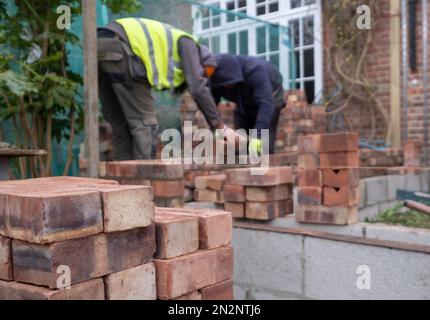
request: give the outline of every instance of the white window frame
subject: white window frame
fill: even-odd
[[[321,0],[316,0],[315,4],[308,5],[293,9],[290,9],[290,0],[279,0],[279,11],[259,16],[256,16],[256,0],[247,0],[247,15],[286,27],[288,27],[291,20],[299,19],[309,15],[314,15],[314,65],[315,97],[318,98],[323,89],[323,60],[322,9]],[[198,37],[210,38],[214,36],[220,36],[220,46],[221,52],[228,53],[228,34],[242,31],[248,29],[248,54],[251,56],[257,56],[256,39],[256,33],[257,27],[263,25],[251,19],[239,20],[232,22],[226,23],[226,14],[221,14],[221,26],[216,28],[202,30],[201,25],[201,20],[197,19],[194,24],[194,34]],[[290,88],[289,69],[289,57],[291,53],[281,40],[280,47],[280,71],[284,78],[284,88]],[[226,10],[228,0],[208,0],[201,2],[208,5],[216,3],[220,3],[220,8]],[[198,10],[196,6],[192,6],[193,17],[195,16],[196,10]],[[300,88],[304,89],[302,80]]]

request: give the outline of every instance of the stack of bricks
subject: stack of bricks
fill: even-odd
[[[100,177],[103,178],[117,180],[120,184],[131,185],[153,186],[154,202],[156,206],[165,207],[183,207],[184,185],[184,177],[182,164],[173,161],[151,160],[137,160],[135,161],[126,161],[100,162]]]
[[[220,175],[199,176],[195,178],[195,184],[194,197],[195,201],[200,202],[208,202],[218,204],[224,204],[224,193],[223,191],[226,179],[225,173]]]
[[[375,176],[386,175],[389,169],[403,166],[403,148],[387,148],[382,150],[376,149],[360,149],[360,177],[365,178]]]
[[[161,300],[233,300],[233,250],[231,245],[232,233],[232,220],[231,213],[215,210],[180,209],[168,208],[156,208],[155,216],[157,249],[154,262],[156,267],[157,297]]]
[[[296,208],[296,218],[298,222],[322,224],[344,225],[356,223],[358,218],[359,190],[359,160],[358,135],[354,133],[339,133],[335,134],[312,135],[300,138],[299,146],[298,165],[298,204]]]
[[[114,181],[78,178],[58,177],[16,181],[0,182],[0,299],[41,299],[45,300],[82,299],[98,300],[147,299],[156,299],[155,269],[153,258],[155,251],[155,240],[154,209],[152,187],[121,186]]]
[[[326,119],[324,107],[312,106],[308,105],[304,91],[300,90],[286,91],[286,95],[287,106],[282,111],[280,115],[277,134],[277,138],[275,144],[276,153],[289,152],[297,152],[297,146],[299,136],[308,135],[314,133],[322,133],[326,131]]]
[[[255,220],[272,220],[278,218],[284,217],[289,214],[293,213],[293,171],[291,167],[274,167],[270,168],[256,168],[234,169],[227,171],[227,179],[224,188],[225,210],[231,212],[234,218],[243,218]]]

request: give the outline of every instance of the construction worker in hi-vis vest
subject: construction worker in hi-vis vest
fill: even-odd
[[[98,59],[100,75],[99,79],[100,97],[103,113],[113,130],[114,160],[151,159],[155,157],[158,134],[158,124],[154,100],[151,94],[151,88],[158,90],[170,90],[179,94],[187,87],[206,119],[212,130],[223,129],[226,137],[234,134],[233,130],[226,128],[217,111],[215,103],[208,88],[208,80],[214,73],[217,65],[213,56],[206,47],[199,45],[192,35],[166,24],[153,20],[138,18],[125,18],[117,20],[98,30]]]

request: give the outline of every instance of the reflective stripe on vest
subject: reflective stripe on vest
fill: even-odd
[[[116,20],[116,22],[122,25],[126,33],[132,49],[133,53],[140,57],[146,66],[149,83],[158,90],[171,89],[181,86],[185,82],[185,77],[181,65],[181,59],[179,55],[178,43],[179,39],[185,36],[194,40],[193,36],[187,33],[157,21],[146,19],[130,18]]]

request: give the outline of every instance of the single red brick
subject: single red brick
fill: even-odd
[[[106,172],[107,176],[112,177],[136,177],[136,163],[133,161],[117,161],[115,162],[107,162],[106,165]]]
[[[137,171],[136,173],[139,178],[143,178],[151,180],[182,180],[184,173],[182,164],[175,161],[151,160],[136,160]]]
[[[284,217],[289,214],[293,213],[292,209],[292,205],[293,201],[291,200],[280,200],[282,201],[260,202],[246,202],[245,207],[246,205],[245,214],[246,218],[256,220],[270,220],[282,217]]]
[[[340,188],[347,187],[358,187],[360,179],[359,169],[343,169],[339,170],[325,169],[323,172],[323,184],[324,186]]]
[[[292,184],[284,184],[280,185],[271,187],[246,187],[246,200],[254,202],[262,202],[277,201],[291,199],[293,198],[293,189]]]
[[[226,211],[231,212],[233,218],[237,218],[242,219],[240,218],[245,218],[245,203],[243,202],[226,202],[225,205],[225,209]]]
[[[201,289],[201,296],[202,300],[233,300],[233,280],[230,279]]]
[[[226,184],[223,191],[224,195],[224,200],[227,202],[245,202],[246,200],[245,187],[243,186]]]
[[[105,294],[104,285],[102,279],[96,279],[73,285],[69,289],[57,290],[53,290],[43,287],[16,282],[10,282],[0,281],[0,300],[105,300]]]
[[[322,197],[322,188],[320,187],[299,187],[298,190],[298,204],[301,205],[316,205],[314,206],[322,205],[323,198]]]
[[[298,180],[298,186],[301,187],[323,187],[322,171],[317,169],[313,170],[300,169],[297,174]]]
[[[331,134],[325,134],[321,135],[321,139],[320,152],[357,152],[359,148],[359,138],[357,133],[335,133]]]
[[[311,135],[301,136],[298,139],[298,152],[301,153],[311,153],[316,154],[314,153],[319,153],[321,149],[321,137],[320,133],[315,135]]]
[[[191,253],[197,251],[199,248],[199,221],[197,217],[178,215],[162,212],[162,210],[157,210],[157,213],[155,217],[156,233],[156,252],[155,257],[159,259],[167,259]]]
[[[151,184],[154,190],[154,196],[157,197],[167,197],[169,198],[182,197],[184,193],[184,185],[183,180],[170,181],[166,181],[162,180],[163,181],[151,181]]]
[[[336,167],[341,169],[350,168],[350,169],[359,167],[359,152],[332,152],[330,153],[320,153],[320,166],[324,169],[330,169],[328,168],[336,169]]]
[[[219,191],[215,191],[206,189],[196,189],[194,192],[194,199],[199,202],[207,202],[223,204],[224,202],[223,192]]]
[[[328,187],[324,187],[323,191],[324,197],[324,205],[330,207],[348,207],[357,206],[359,203],[359,188],[351,188],[347,187],[339,188]]]
[[[408,140],[404,142],[403,152],[404,162],[404,166],[409,167],[416,167],[421,165],[421,161],[420,160],[422,152],[422,144],[420,141],[412,140]]]
[[[226,180],[226,175],[222,174],[224,175],[212,175],[208,177],[207,185],[208,189],[218,191],[222,191]]]
[[[154,262],[156,267],[157,287],[157,295],[159,299],[173,299],[189,293],[203,288],[232,278],[233,274],[233,251],[231,246],[227,246],[211,250],[203,250],[184,256],[166,260],[161,260],[155,259]]]
[[[302,153],[304,154],[299,154],[298,157],[297,161],[299,169],[310,170],[318,170],[320,166],[320,153]]]
[[[358,219],[358,207],[352,207],[349,208],[345,207],[334,207],[314,206],[310,206],[298,205],[295,210],[297,222],[304,223],[317,224],[340,225],[345,225],[357,223]]]
[[[176,215],[182,215],[196,217],[199,219],[199,249],[212,249],[227,245],[231,243],[232,235],[232,215],[228,212],[217,210],[205,210],[185,208],[180,209],[168,208],[156,208],[156,212],[169,213]]]
[[[0,235],[0,280],[13,281],[12,262],[11,243],[11,239],[4,237]]]
[[[227,170],[227,183],[230,184],[250,186],[275,186],[280,184],[284,184],[293,183],[293,173],[291,167],[275,167],[271,168],[250,168]]]

